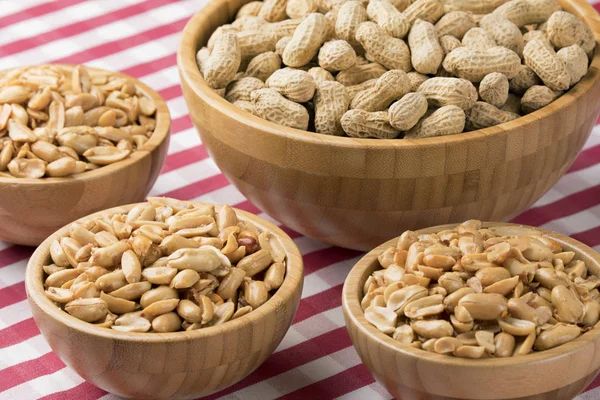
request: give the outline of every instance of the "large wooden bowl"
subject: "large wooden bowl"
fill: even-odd
[[[79,174],[73,177],[57,178],[23,179],[0,177],[0,239],[17,244],[36,246],[55,231],[68,223],[93,212],[120,205],[143,201],[157,179],[166,157],[171,126],[171,119],[166,103],[159,94],[141,82],[127,75],[111,72],[116,75],[132,80],[142,89],[144,93],[152,98],[157,106],[155,131],[143,147],[123,160],[101,168]]]
[[[564,400],[571,399],[583,391],[600,372],[600,327],[596,327],[573,341],[549,350],[518,357],[472,360],[431,353],[403,345],[379,331],[366,320],[360,305],[364,283],[371,273],[380,268],[377,258],[383,251],[397,242],[397,237],[379,246],[367,254],[353,267],[344,284],[342,302],[346,325],[354,346],[364,364],[378,381],[394,396],[399,399],[442,400],[477,399],[484,400],[516,399],[523,400]],[[558,233],[538,229],[539,233],[559,242],[564,249],[576,253],[575,258],[600,267],[600,254],[584,244]],[[416,233],[430,233],[452,228],[457,225],[452,224],[420,230]],[[502,223],[484,223],[484,226],[513,225]]]
[[[571,90],[548,107],[503,125],[453,136],[414,140],[384,140],[335,137],[306,132],[275,124],[243,112],[222,98],[205,83],[196,65],[195,51],[204,45],[217,27],[232,20],[237,10],[250,0],[213,0],[189,21],[183,32],[178,53],[178,64],[184,96],[192,119],[207,149],[227,178],[250,200],[265,212],[297,231],[314,238],[339,246],[367,250],[407,229],[414,229],[475,218],[485,220],[508,220],[534,203],[565,173],[586,141],[597,118],[600,107],[600,46],[597,46],[590,70],[584,79]],[[594,9],[583,0],[560,0],[563,7],[586,21],[600,40],[600,21]]]
[[[299,251],[289,236],[273,224],[244,211],[236,210],[239,220],[253,222],[259,229],[271,231],[279,240],[286,251],[287,267],[283,284],[267,302],[247,315],[217,326],[187,332],[161,333],[125,333],[93,326],[71,316],[59,308],[44,295],[42,264],[49,262],[49,247],[53,239],[69,234],[69,227],[64,227],[44,241],[33,254],[27,266],[25,281],[28,300],[35,320],[41,332],[54,352],[71,368],[86,380],[104,390],[127,398],[146,399],[190,399],[208,395],[221,390],[239,381],[256,369],[269,357],[281,341],[290,326],[299,304],[303,283],[303,263]],[[99,216],[128,212],[135,204],[103,211],[80,219],[84,221]]]

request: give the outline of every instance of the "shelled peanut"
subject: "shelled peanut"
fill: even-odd
[[[350,0],[322,1],[271,0],[262,2],[254,1],[241,8],[232,24],[218,28],[197,55],[199,67],[209,85],[244,110],[273,122],[303,130],[312,129],[319,133],[339,136],[387,138],[419,138],[413,127],[428,126],[426,136],[437,136],[484,128],[513,119],[547,105],[574,85],[586,74],[595,43],[593,32],[575,16],[563,11],[556,0],[495,0],[491,1],[425,0]],[[410,92],[419,92],[421,84],[431,78],[437,78],[438,95],[427,90],[427,110],[415,120],[413,97],[402,101],[409,93],[401,89],[409,82]],[[259,78],[265,87],[252,89],[263,94],[231,100],[244,77]],[[330,115],[324,115],[323,94],[331,92],[333,86],[326,81],[336,81],[343,86],[336,88]],[[398,79],[381,84],[375,82],[389,71],[407,74],[401,83]],[[532,87],[541,85],[548,89],[531,91],[521,107],[520,98]],[[445,120],[452,121],[453,129],[437,129]],[[377,93],[395,94],[381,101],[374,91],[377,84]],[[442,104],[436,98],[449,95],[453,98]],[[487,104],[471,112],[478,99]],[[319,92],[319,113],[313,113]],[[442,108],[453,104],[462,109],[462,113],[452,108]],[[268,93],[264,89],[271,89],[280,94]],[[542,98],[534,98],[537,93],[544,93]],[[398,120],[407,115],[408,121]]]
[[[148,141],[156,126],[156,105],[153,99],[131,80],[106,71],[90,70],[82,66],[71,67],[67,66],[44,65],[12,70],[0,76],[0,176],[20,178],[64,177],[74,175],[122,160],[143,146]]]
[[[578,259],[574,252],[563,249],[560,243],[537,230],[514,225],[483,227],[481,221],[469,220],[454,228],[434,233],[418,235],[411,231],[404,232],[395,245],[388,248],[378,256],[379,269],[373,272],[365,282],[361,304],[366,320],[379,330],[401,343],[428,351],[468,358],[506,357],[523,355],[552,348],[573,340],[597,325],[600,319],[600,270],[597,265]]]
[[[259,230],[252,222],[238,218],[236,211],[227,205],[219,206],[162,198],[150,197],[147,203],[138,204],[127,213],[99,217],[83,223],[72,223],[68,236],[55,239],[51,244],[48,264],[44,266],[46,295],[65,311],[75,317],[100,327],[126,332],[167,332],[198,329],[218,325],[245,315],[265,303],[282,284],[285,276],[286,260],[285,250],[274,233]]]

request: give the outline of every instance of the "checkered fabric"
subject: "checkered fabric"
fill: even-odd
[[[80,64],[120,71],[138,78],[158,91],[168,103],[173,120],[171,142],[166,163],[151,194],[185,199],[230,204],[268,218],[231,186],[208,155],[189,118],[180,87],[176,65],[176,54],[180,33],[189,18],[206,4],[206,0],[92,0],[0,0],[0,69],[50,62]],[[300,306],[292,326],[275,353],[255,372],[239,383],[209,398],[214,399],[299,399],[303,398],[387,399],[391,397],[372,377],[360,361],[346,332],[341,309],[341,290],[346,274],[362,253],[335,247],[292,233],[293,238],[304,256],[306,277]],[[52,352],[33,321],[27,303],[23,279],[26,263],[33,249],[0,242],[0,399],[117,399],[85,381],[69,368]],[[516,222],[539,226],[564,233],[600,250],[600,127],[596,127],[584,149],[566,175],[534,206],[517,218]],[[596,380],[577,400],[600,399],[600,378]]]

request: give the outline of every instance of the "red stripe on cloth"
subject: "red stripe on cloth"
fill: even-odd
[[[600,226],[596,227],[583,232],[580,232],[571,236],[573,239],[581,241],[587,245],[592,247],[596,246],[600,244]]]
[[[13,285],[0,289],[0,309],[24,300],[26,299],[26,294],[24,282],[23,281]]]
[[[159,91],[159,93],[163,98],[166,101],[168,101],[182,96],[182,93],[180,85],[174,85],[163,89]]]
[[[37,400],[95,400],[107,394],[108,393],[88,382],[85,382],[68,390],[63,391],[54,393],[40,398]]]
[[[66,25],[50,31],[39,34],[33,37],[25,38],[13,42],[7,43],[0,47],[0,54],[6,56],[17,53],[58,40],[67,38],[102,26],[117,21],[146,12],[166,4],[175,2],[178,0],[149,0],[136,4],[85,20]]]
[[[149,30],[143,31],[131,36],[98,45],[85,50],[51,62],[55,63],[82,64],[92,60],[98,59],[151,41],[156,40],[168,35],[177,33],[181,31],[189,19],[189,17],[185,18],[162,25]]]
[[[4,391],[41,376],[51,374],[65,367],[65,364],[59,359],[57,355],[52,352],[50,352],[38,358],[21,363],[8,368],[4,369],[0,375],[0,391]]]
[[[187,113],[186,115],[172,120],[171,126],[172,130],[172,134],[178,133],[184,130],[186,130],[192,128],[193,124],[189,115]]]
[[[565,217],[592,207],[598,204],[598,199],[600,199],[600,184],[565,197],[552,203],[542,206],[530,209],[526,211],[510,222],[535,226],[540,226],[553,220]]]
[[[372,384],[376,381],[364,365],[359,364],[335,375],[309,385],[283,396],[278,398],[282,400],[303,400],[309,398],[323,398],[332,399],[343,395],[365,386]]]
[[[348,260],[352,258],[360,256],[363,252],[336,247],[332,247],[316,251],[304,257],[305,269],[304,273],[306,275],[325,266]],[[349,273],[351,267],[347,268]]]
[[[234,385],[210,396],[203,398],[203,400],[215,399],[243,389],[249,386],[268,379],[298,367],[315,360],[351,346],[351,342],[345,327],[341,327],[292,347],[273,354],[262,366],[246,378]],[[243,398],[243,393],[239,395]]]
[[[341,296],[343,285],[338,285],[319,293],[301,300],[296,314],[293,321],[293,325],[320,313],[341,306]]]
[[[4,28],[26,20],[41,16],[70,6],[79,3],[83,2],[83,0],[56,0],[58,1],[47,2],[28,8],[6,16],[0,17],[0,27]]]
[[[219,174],[197,182],[195,182],[175,190],[162,194],[162,196],[175,198],[183,200],[190,200],[210,192],[227,186],[229,183],[223,174]]]
[[[597,145],[581,152],[575,161],[569,169],[567,173],[575,172],[580,170],[594,166],[600,162],[600,145]]]
[[[161,173],[162,174],[184,167],[192,163],[200,161],[209,157],[208,153],[206,149],[203,145],[199,145],[168,155],[162,170]]]
[[[600,13],[600,2],[593,4],[593,6],[596,10],[597,11]]]
[[[0,250],[0,268],[7,266],[30,257],[34,249],[35,248],[22,246],[15,245],[17,246],[12,246],[3,250]]]
[[[138,78],[153,73],[169,68],[176,65],[176,53],[174,53],[163,57],[143,63],[121,70],[122,73]]]
[[[30,318],[10,326],[4,329],[0,330],[0,349],[17,344],[37,335],[40,334],[39,330],[34,322],[33,318]]]

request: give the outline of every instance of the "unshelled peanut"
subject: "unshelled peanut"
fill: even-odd
[[[541,40],[533,40],[527,44],[523,53],[525,62],[545,84],[547,86],[553,90],[565,90],[569,88],[571,77],[568,69],[561,59],[553,52],[548,49]]]
[[[362,138],[367,138],[392,139],[399,135],[399,131],[390,125],[390,117],[387,111],[370,112],[359,109],[353,109],[346,112],[341,119],[341,124],[345,133],[351,137]]]
[[[425,138],[429,137],[450,135],[462,132],[465,127],[465,113],[461,108],[454,105],[449,105],[441,107],[417,123],[416,126],[406,133],[405,138]]]
[[[435,26],[438,36],[450,35],[460,40],[464,37],[465,33],[476,26],[476,23],[471,14],[464,11],[453,11],[442,16]]]
[[[382,75],[377,81],[373,87],[360,92],[354,96],[350,105],[350,109],[360,109],[371,112],[376,111],[382,111],[388,108],[393,101],[400,98],[410,91],[410,82],[405,72],[400,70],[391,70]]]
[[[488,127],[509,121],[548,104],[586,76],[596,42],[592,31],[579,17],[562,10],[558,0],[267,0],[250,2],[239,10],[234,20],[217,28],[206,43],[198,43],[197,64],[206,81],[223,97],[239,108],[272,121],[322,134],[380,138],[414,138],[444,135]],[[23,160],[10,164],[13,171],[27,170],[34,175],[39,168],[36,161]],[[6,170],[14,150],[0,144],[0,168]],[[85,112],[75,108],[65,111],[65,121],[76,126]],[[120,157],[102,150],[94,150],[105,158]],[[0,139],[5,129],[0,108]],[[19,159],[26,158],[26,149],[15,153]],[[119,151],[128,150],[127,143],[120,143]],[[12,121],[13,136],[19,133]],[[270,111],[268,104],[278,105]],[[32,114],[40,114],[29,106]]]
[[[407,131],[414,127],[425,113],[427,112],[428,106],[427,100],[421,93],[408,93],[399,100],[394,103],[389,109],[390,125],[400,131]]]
[[[479,95],[484,101],[497,107],[502,106],[507,100],[509,92],[509,82],[507,78],[504,74],[496,73],[493,73],[486,75],[480,83],[479,90]]]
[[[417,18],[413,25],[408,36],[408,42],[410,50],[412,66],[418,72],[424,74],[435,74],[438,70],[444,57],[444,51],[439,42],[435,27],[430,23]]]
[[[477,90],[471,82],[465,79],[453,78],[435,77],[427,80],[420,85],[417,92],[422,94],[428,101],[430,105],[437,107],[442,107],[450,105],[454,105],[459,107],[464,110],[470,109],[477,100]]]
[[[549,104],[557,98],[561,93],[557,91],[554,91],[547,87],[542,85],[534,85],[527,90],[524,94],[521,100],[521,107],[524,113],[530,113],[539,109]]]
[[[491,104],[484,102],[476,102],[474,106],[468,111],[467,116],[466,128],[471,131],[474,130],[486,128],[510,121],[519,117],[519,115],[504,111]]]
[[[343,85],[334,81],[324,81],[317,85],[314,103],[315,111],[315,126],[316,132],[331,135],[339,136],[345,134],[341,124],[341,118],[347,110],[350,100]]]
[[[308,129],[309,118],[308,111],[301,105],[287,99],[274,89],[267,88],[252,92],[251,100],[255,110],[260,117],[272,122],[291,127],[304,130]]]

